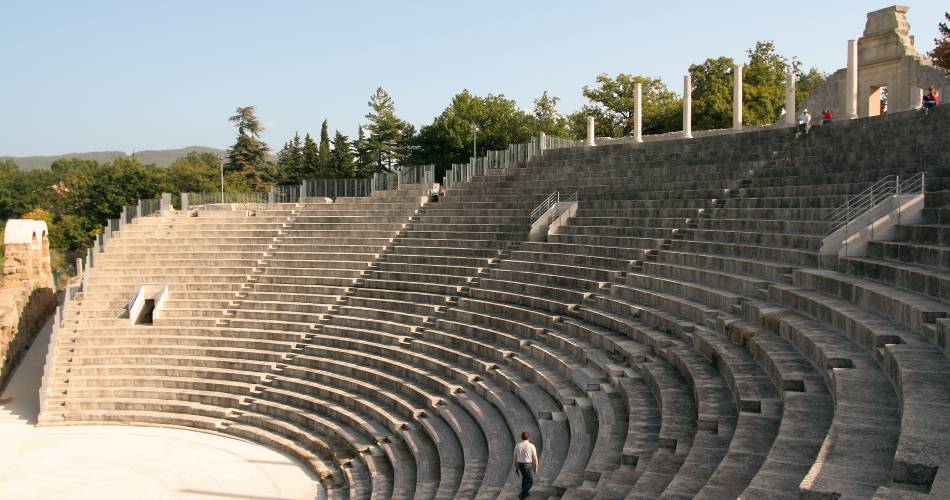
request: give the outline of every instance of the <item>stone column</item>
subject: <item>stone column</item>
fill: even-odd
[[[858,51],[857,40],[848,40],[848,46],[847,69],[847,76],[845,100],[845,113],[850,120],[858,117]]]
[[[546,134],[542,131],[540,132],[539,133],[539,154],[542,155],[546,147]],[[476,160],[476,166],[478,163],[476,158]]]
[[[733,130],[741,130],[743,122],[742,110],[743,106],[743,88],[742,84],[743,80],[743,65],[739,64],[734,66],[734,82],[733,105]]]
[[[83,259],[80,257],[75,258],[76,276],[81,278],[83,274]]]
[[[786,113],[785,120],[785,124],[790,125],[796,125],[796,115],[797,113],[795,101],[796,101],[795,95],[796,77],[793,69],[786,74],[786,84],[785,107]]]
[[[592,116],[588,116],[587,119],[587,142],[586,140],[588,146],[595,146],[595,118]]]
[[[683,107],[683,138],[692,138],[691,127],[691,75],[684,75],[684,82]]]
[[[635,83],[635,105],[634,122],[635,120],[634,129],[634,137],[636,142],[643,142],[642,135],[642,83]]]

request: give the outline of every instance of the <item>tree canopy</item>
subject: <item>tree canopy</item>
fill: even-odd
[[[414,162],[418,164],[435,164],[438,178],[451,164],[467,162],[472,153],[474,145],[480,155],[489,150],[506,149],[509,144],[527,142],[535,129],[533,117],[519,109],[514,101],[502,95],[488,95],[484,97],[477,97],[466,89],[452,97],[451,102],[432,123],[421,128],[415,140]],[[478,128],[473,135],[473,126]]]
[[[589,99],[593,105],[603,107],[606,114],[621,125],[622,135],[626,136],[631,134],[635,125],[634,121],[636,88],[636,84],[640,83],[642,87],[643,125],[643,132],[647,134],[664,133],[679,130],[678,118],[681,111],[681,99],[665,85],[661,80],[640,75],[635,76],[622,73],[613,78],[604,73],[597,76],[597,86],[583,86],[583,95]]]
[[[368,103],[370,111],[365,117],[368,121],[366,128],[368,132],[366,146],[369,157],[369,162],[375,164],[376,171],[394,171],[395,167],[404,164],[409,155],[412,138],[415,134],[415,128],[410,124],[398,118],[392,98],[382,87],[378,87],[376,91],[371,97]]]
[[[235,144],[228,150],[228,160],[225,170],[229,172],[237,172],[244,176],[249,184],[253,186],[261,186],[263,182],[262,173],[269,169],[268,160],[269,147],[259,137],[264,129],[256,115],[254,106],[237,107],[236,113],[229,118],[238,130],[238,134]]]
[[[946,22],[942,22],[938,23],[938,37],[934,39],[935,46],[933,50],[928,53],[934,65],[943,69],[950,75],[950,12],[945,12],[944,17]]]

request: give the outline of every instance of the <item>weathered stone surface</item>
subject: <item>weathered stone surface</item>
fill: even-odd
[[[50,262],[46,224],[42,221],[8,220],[4,235],[4,251],[3,274],[0,284],[0,386],[4,385],[7,376],[18,361],[55,306],[54,288]]]

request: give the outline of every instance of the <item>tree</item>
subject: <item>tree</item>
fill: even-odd
[[[367,144],[370,160],[378,171],[391,170],[404,163],[410,150],[409,139],[416,133],[413,126],[395,116],[395,106],[392,99],[382,87],[378,87],[368,104],[371,109],[365,117],[369,121],[366,127],[368,131]]]
[[[677,119],[681,109],[681,102],[675,93],[669,90],[661,80],[642,76],[633,76],[622,73],[613,78],[606,74],[597,75],[598,86],[594,87],[584,86],[583,93],[591,102],[604,108],[622,124],[622,135],[629,135],[634,127],[635,97],[635,84],[639,82],[642,86],[643,132],[651,134],[670,132],[680,129]]]
[[[779,118],[784,107],[785,95],[786,74],[789,68],[786,58],[776,53],[774,43],[770,41],[758,41],[754,48],[747,50],[749,60],[744,73],[743,92],[744,96],[743,117],[744,123],[748,125],[767,125],[775,123]]]
[[[207,152],[191,152],[187,156],[177,159],[169,166],[168,173],[169,181],[174,185],[173,192],[217,192],[220,188],[220,175],[221,161],[215,154]]]
[[[255,106],[248,106],[244,107],[238,107],[235,114],[228,119],[238,128],[238,136],[234,145],[228,152],[228,162],[226,168],[226,172],[239,172],[246,177],[253,186],[258,187],[262,184],[261,173],[267,170],[267,154],[270,148],[258,138],[264,129],[255,114]]]
[[[332,177],[332,170],[330,166],[331,156],[330,140],[328,130],[328,122],[326,119],[322,122],[319,149],[319,167],[320,177]]]
[[[758,125],[774,123],[784,107],[787,61],[775,53],[772,42],[758,42],[754,48],[748,51],[749,57],[743,72],[743,116],[745,124]],[[693,117],[694,127],[701,130],[731,127],[734,83],[734,61],[729,57],[709,58],[701,64],[691,65],[689,69],[693,86]],[[804,71],[800,62],[794,62],[793,67],[796,74],[796,103],[802,103],[811,92],[825,81],[827,75],[814,68]]]
[[[294,137],[284,145],[277,155],[277,160],[278,172],[277,177],[283,182],[297,183],[300,179],[304,163],[303,156],[303,147],[299,133],[295,132]]]
[[[249,135],[259,138],[260,134],[264,129],[255,113],[255,106],[237,107],[235,114],[229,117],[229,121],[235,124],[238,129],[239,135]]]
[[[330,155],[330,169],[334,176],[340,178],[353,178],[355,174],[353,159],[353,155],[350,149],[350,144],[348,137],[336,130],[332,143],[333,149]]]
[[[581,109],[567,116],[566,121],[572,138],[580,140],[586,139],[587,131],[587,116],[593,116],[595,121],[595,137],[620,137],[623,133],[623,124],[621,119],[616,115],[609,112],[604,107],[589,105],[583,105]]]
[[[482,155],[487,150],[507,149],[509,144],[522,143],[527,142],[532,135],[534,124],[534,118],[518,108],[514,100],[508,99],[501,95],[475,96],[466,89],[454,96],[451,102],[439,116],[434,119],[432,123],[421,128],[415,139],[416,148],[413,153],[412,162],[419,164],[435,164],[437,178],[454,163],[466,162],[472,154],[473,146],[473,125],[478,127],[477,138],[478,155]]]
[[[933,50],[928,53],[934,65],[943,69],[950,75],[950,12],[945,12],[944,16],[947,22],[938,23],[938,37],[934,39],[935,46]]]
[[[372,176],[376,166],[371,162],[371,153],[364,128],[361,124],[358,128],[357,138],[353,142],[353,149],[355,153],[355,164],[356,176],[359,178],[367,178]]]
[[[800,65],[796,62],[796,84],[795,88],[796,92],[796,106],[801,105],[808,97],[812,91],[824,83],[828,76],[826,73],[820,71],[815,68],[811,68],[806,72],[801,69]]]
[[[570,131],[566,118],[557,111],[557,105],[561,98],[554,96],[550,96],[546,89],[541,96],[534,100],[534,104],[533,117],[535,121],[534,128],[534,132],[543,132],[551,136],[564,137],[570,137]]]
[[[301,153],[302,163],[302,167],[300,170],[300,176],[299,180],[319,178],[320,167],[319,150],[316,142],[311,137],[308,132],[305,137]]]
[[[689,73],[692,81],[693,125],[695,129],[700,130],[720,129],[730,127],[733,119],[734,59],[727,57],[708,58],[701,64],[694,64],[689,67]]]

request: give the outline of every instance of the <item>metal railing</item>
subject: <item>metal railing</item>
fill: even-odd
[[[411,166],[400,167],[397,171],[397,175],[398,185],[413,184],[420,184],[431,185],[434,181],[435,167],[431,165]]]
[[[304,185],[273,185],[268,195],[268,204],[283,203],[298,203],[303,196],[304,190]]]
[[[372,179],[322,179],[304,180],[301,184],[301,198],[314,198],[314,197],[335,199],[339,197],[362,197],[371,195],[373,188]]]
[[[187,196],[189,207],[212,204],[267,204],[269,196],[267,192],[245,192],[241,193],[229,192],[204,192],[196,193],[182,193]]]
[[[907,194],[919,194],[924,192],[926,187],[926,174],[922,172],[903,179],[897,175],[890,175],[883,178],[850,199],[845,203],[831,211],[824,220],[831,224],[825,234],[827,236],[844,227],[855,218],[869,211],[892,196]]]
[[[487,151],[484,157],[470,157],[469,163],[454,164],[447,170],[443,179],[443,183],[447,188],[460,182],[466,182],[477,176],[485,175],[492,169],[502,169],[513,165],[526,163],[536,156],[543,155],[543,151],[548,150],[584,146],[584,141],[565,139],[547,136],[542,133],[537,136],[532,137],[528,143],[512,144],[505,150],[495,150]]]
[[[555,191],[537,206],[530,214],[530,222],[532,225],[536,222],[552,207],[560,201],[560,195],[558,191]]]
[[[537,206],[530,214],[530,223],[532,226],[539,220],[553,207],[560,203],[564,203],[566,204],[578,201],[580,192],[576,191],[566,198],[562,198],[559,191],[555,191]],[[564,211],[564,210],[551,214],[550,220],[559,217]]]
[[[147,199],[139,200],[138,205],[137,217],[144,217],[161,211],[161,198],[156,198],[154,199]]]

